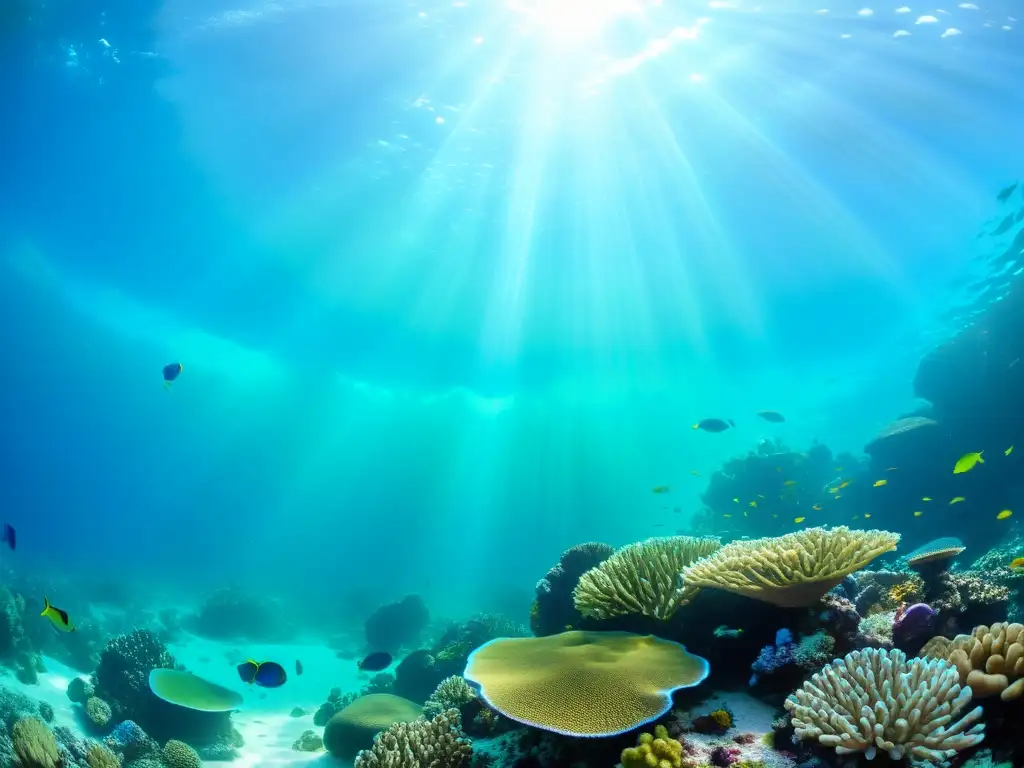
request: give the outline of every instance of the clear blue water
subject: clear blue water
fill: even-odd
[[[921,354],[949,329],[940,324],[986,245],[973,236],[996,210],[995,193],[1024,172],[1024,18],[1009,0],[935,8],[834,3],[530,2],[144,2],[15,8],[2,17],[0,156],[0,419],[3,425],[0,508],[20,529],[20,566],[42,574],[100,574],[186,597],[228,583],[345,613],[350,591],[373,603],[418,590],[439,613],[528,606],[534,581],[572,544],[593,538],[619,545],[651,535],[664,510],[650,486],[670,483],[685,517],[697,510],[707,475],[769,435],[800,449],[815,439],[856,453],[879,428],[916,405],[909,385]],[[737,419],[738,429],[716,436],[689,429],[708,415]],[[165,392],[159,372],[171,360],[185,365],[180,380]],[[766,407],[788,415],[777,428],[752,417]]]

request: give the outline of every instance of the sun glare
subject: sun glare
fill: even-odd
[[[608,25],[623,16],[642,13],[645,0],[508,0],[508,7],[513,11],[524,15],[535,25],[559,40],[588,40],[599,36]]]

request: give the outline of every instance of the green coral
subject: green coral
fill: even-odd
[[[426,701],[424,707],[424,715],[429,719],[450,709],[458,709],[462,706],[476,699],[476,693],[461,675],[453,675],[441,681],[435,690]]]
[[[97,744],[92,744],[86,751],[85,758],[89,768],[120,768],[120,760],[113,752],[103,745]]]
[[[85,713],[90,723],[98,729],[102,730],[106,728],[110,722],[112,715],[111,707],[102,699],[95,696],[90,696],[85,703]]]
[[[306,730],[300,736],[292,745],[293,750],[305,752],[314,752],[323,749],[323,742],[321,737],[312,730]]]
[[[197,752],[191,747],[183,742],[176,740],[170,740],[165,745],[163,749],[163,759],[168,768],[201,768],[202,763]]]
[[[793,660],[800,667],[810,670],[817,670],[833,659],[835,647],[835,641],[833,637],[822,630],[814,634],[802,637],[792,651]]]
[[[684,768],[689,764],[684,760],[683,746],[679,741],[670,737],[664,725],[656,725],[653,733],[641,733],[637,740],[637,746],[624,749],[621,754],[621,762],[624,768]]]
[[[12,730],[11,737],[15,753],[25,768],[57,768],[60,764],[60,757],[57,742],[52,732],[40,719],[33,717],[26,717],[17,721]]]

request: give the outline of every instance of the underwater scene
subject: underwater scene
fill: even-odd
[[[1024,7],[1014,0],[882,5],[855,0],[0,0],[0,768],[1018,768],[1024,765]]]

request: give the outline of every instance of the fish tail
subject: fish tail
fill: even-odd
[[[978,455],[978,459],[979,463],[985,463],[983,457],[983,452],[985,451],[981,451]]]
[[[692,425],[692,429],[698,429],[700,425],[698,423]]]
[[[50,605],[46,596],[44,596],[44,609],[40,616],[46,616],[50,609]]]
[[[731,426],[735,428],[736,425],[732,419],[729,419],[728,422],[730,425]]]

